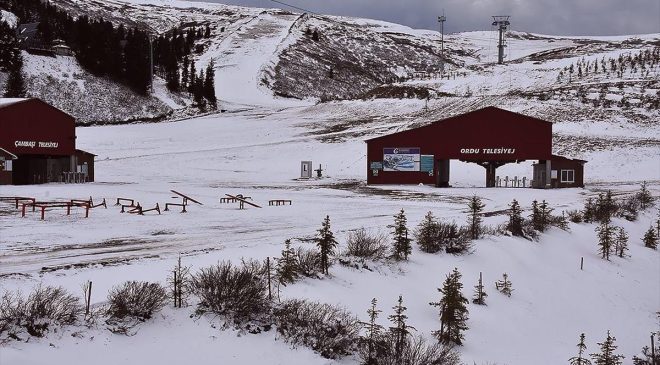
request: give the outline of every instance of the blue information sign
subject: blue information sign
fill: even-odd
[[[433,172],[434,168],[434,156],[432,155],[421,155],[420,160],[420,171],[425,172]]]

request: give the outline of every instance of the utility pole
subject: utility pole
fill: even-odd
[[[441,75],[444,74],[444,22],[446,21],[446,17],[444,14],[444,8],[443,10],[443,14],[442,16],[438,16],[438,22],[440,23],[441,37],[441,61],[440,65]]]
[[[493,21],[492,26],[498,26],[499,35],[498,48],[498,64],[504,64],[504,49],[506,46],[504,43],[504,33],[507,29],[510,24],[509,20],[510,16],[493,16]]]
[[[153,42],[151,34],[148,35],[149,39],[149,44],[150,68],[150,93],[153,94],[154,90],[153,84],[154,74],[153,53]]]

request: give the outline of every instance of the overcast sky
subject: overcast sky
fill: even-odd
[[[317,13],[360,17],[384,20],[402,24],[415,28],[438,29],[437,17],[444,9],[447,20],[445,24],[445,32],[454,32],[491,29],[492,15],[511,15],[511,30],[557,35],[618,35],[660,32],[660,0],[282,0],[282,2],[304,8]],[[288,8],[270,0],[199,0],[210,2],[271,8],[275,7]]]

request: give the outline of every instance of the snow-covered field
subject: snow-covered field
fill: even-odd
[[[406,114],[425,107],[412,101],[344,102],[276,110],[262,107],[169,123],[77,128],[78,147],[96,153],[96,183],[74,185],[2,186],[0,195],[26,195],[48,200],[94,197],[95,202],[106,197],[109,207],[93,209],[86,220],[78,210],[67,216],[60,210],[49,211],[42,222],[36,211],[23,218],[9,203],[0,205],[0,285],[3,290],[19,289],[25,292],[37,284],[60,285],[77,294],[85,280],[94,281],[93,305],[103,305],[109,288],[126,280],[147,280],[164,283],[178,255],[195,270],[226,259],[278,257],[285,239],[293,237],[295,245],[312,246],[304,240],[314,236],[326,214],[343,249],[348,231],[362,227],[387,232],[395,213],[404,208],[412,230],[428,210],[445,220],[466,221],[465,199],[475,193],[483,198],[488,212],[503,210],[515,198],[528,210],[533,199],[547,200],[556,212],[581,208],[585,198],[610,187],[617,193],[633,193],[641,180],[648,180],[655,196],[660,195],[660,148],[594,151],[587,156],[586,189],[542,190],[503,188],[483,189],[484,170],[476,165],[452,163],[452,189],[417,186],[364,186],[366,145],[360,136],[332,144],[321,141],[335,132],[318,129],[342,116],[358,113],[386,114],[395,109]],[[629,361],[646,343],[650,332],[658,329],[660,255],[642,246],[641,237],[656,215],[650,211],[634,223],[615,219],[614,224],[625,228],[631,236],[630,258],[605,261],[598,257],[594,224],[571,224],[569,232],[552,229],[537,242],[508,237],[487,237],[476,242],[472,255],[425,254],[415,249],[409,262],[398,264],[376,264],[374,272],[333,265],[330,276],[321,280],[307,279],[282,289],[281,298],[308,298],[344,306],[365,321],[370,298],[376,297],[386,315],[402,293],[411,323],[427,339],[440,327],[436,309],[427,304],[440,298],[436,289],[455,266],[463,273],[464,295],[469,296],[481,271],[489,294],[487,307],[470,305],[469,326],[461,353],[465,364],[558,364],[573,356],[579,334],[585,331],[590,352],[604,339],[608,329],[616,336],[620,351]],[[327,360],[305,348],[292,349],[272,332],[254,336],[221,329],[222,319],[196,318],[193,305],[179,310],[170,307],[142,325],[132,338],[110,333],[102,321],[91,328],[73,327],[25,342],[12,341],[0,347],[0,364],[80,363],[113,364],[163,363],[252,364],[266,357],[269,364],[357,364],[357,359]],[[113,204],[117,197],[137,199],[145,208],[174,201],[170,188],[199,199],[204,205],[190,205],[186,214],[173,211],[141,216],[122,214]],[[247,195],[264,208],[239,210],[236,204],[221,204],[218,199],[226,193]],[[315,169],[321,163],[326,179],[298,181],[300,160],[313,160]],[[507,271],[516,290],[510,299],[496,292],[493,284]],[[531,161],[498,169],[501,176],[531,176]],[[292,199],[292,206],[268,207],[269,199]],[[490,225],[504,222],[505,216],[497,213],[484,221]],[[581,127],[558,123],[554,128],[571,133]],[[580,257],[585,257],[585,271],[579,271]]]

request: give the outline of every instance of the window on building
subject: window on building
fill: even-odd
[[[574,170],[561,170],[561,182],[564,183],[571,183],[575,182],[574,174]]]

